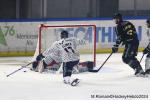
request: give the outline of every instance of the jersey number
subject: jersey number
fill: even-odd
[[[72,47],[67,47],[63,49],[67,52],[70,52],[75,53]]]

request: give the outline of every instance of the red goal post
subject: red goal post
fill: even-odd
[[[61,39],[59,38],[60,36],[60,32],[63,30],[67,30],[70,34],[71,32],[71,36],[74,36],[80,39],[80,40],[84,40],[86,42],[84,43],[80,43],[83,45],[79,46],[79,50],[81,54],[87,54],[85,53],[91,54],[90,61],[93,61],[95,65],[96,61],[96,26],[94,25],[83,24],[73,25],[53,25],[45,24],[41,24],[39,28],[38,40],[37,49],[36,47],[36,52],[40,53],[46,49],[55,41]]]

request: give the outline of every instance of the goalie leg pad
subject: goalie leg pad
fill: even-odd
[[[91,70],[93,70],[94,64],[94,62],[88,61],[87,64],[88,71]]]
[[[38,61],[34,61],[32,64],[32,70],[34,70],[35,71],[39,63]]]
[[[43,61],[45,60],[41,60],[38,66],[38,72],[42,73],[44,70],[45,68],[46,70],[47,64]]]
[[[87,72],[91,70],[93,70],[94,64],[94,62],[90,61],[85,61],[87,62],[83,62],[79,63],[79,67],[78,68],[79,72]]]

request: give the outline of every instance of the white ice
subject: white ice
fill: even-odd
[[[123,63],[121,58],[122,54],[123,53],[116,53],[111,56],[111,57],[103,67],[98,73],[89,73],[89,72],[78,74],[73,74],[72,77],[81,79],[81,81],[79,85],[75,87],[73,87],[69,85],[63,84],[62,79],[62,74],[41,74],[24,69],[14,74],[9,77],[6,77],[6,75],[19,68],[30,60],[30,57],[0,57],[0,100],[150,100],[150,77],[146,78],[140,77],[135,77],[134,75],[134,71],[127,65]],[[125,98],[127,99],[121,98],[97,98],[92,98],[91,95],[97,96],[106,95],[145,95],[149,97],[147,98]],[[110,54],[98,54],[97,57],[97,66],[99,67],[104,61],[108,56]],[[144,57],[141,64],[144,69],[145,60],[145,57]],[[141,58],[142,54],[143,53],[139,53],[137,57],[139,59]],[[88,58],[88,55],[84,55],[84,59]],[[26,71],[28,72],[23,72]]]

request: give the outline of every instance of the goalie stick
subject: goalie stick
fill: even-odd
[[[13,74],[24,68],[25,68],[34,62],[31,62],[23,66],[20,66],[22,67],[14,71],[7,75],[6,76],[8,77]]]
[[[111,56],[113,53],[112,51],[111,53],[103,63],[97,70],[89,70],[89,72],[91,72],[95,73],[99,71],[104,65]]]

